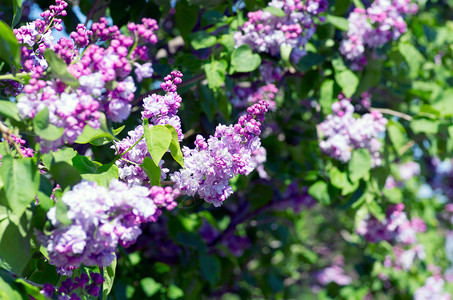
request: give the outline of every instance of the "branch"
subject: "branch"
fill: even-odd
[[[9,128],[0,121],[0,132],[2,133],[2,137],[6,140],[12,145],[14,146],[20,157],[25,157],[19,145],[13,140],[11,136],[11,132]]]
[[[380,112],[384,114],[392,115],[406,120],[408,121],[412,121],[413,117],[409,115],[396,111],[386,108],[370,108],[370,111],[376,111]]]

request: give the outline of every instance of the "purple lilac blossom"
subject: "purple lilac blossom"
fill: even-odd
[[[402,270],[409,271],[412,267],[414,263],[416,258],[423,260],[426,258],[426,254],[424,250],[424,246],[421,244],[416,244],[416,245],[406,250],[399,246],[394,246],[393,249],[394,259],[391,255],[387,255],[384,260],[383,265],[387,268],[392,268],[398,270]]]
[[[378,242],[382,240],[409,245],[417,243],[416,233],[422,232],[426,232],[426,224],[422,219],[414,217],[410,221],[403,210],[405,206],[402,203],[388,207],[386,214],[386,217],[382,222],[370,215],[360,222],[356,231],[356,232],[370,242]]]
[[[234,107],[239,108],[243,108],[258,102],[258,101],[263,100],[267,101],[269,104],[269,109],[273,111],[276,109],[276,105],[275,98],[278,92],[278,88],[273,84],[270,83],[263,86],[261,86],[254,90],[250,88],[237,86],[234,87],[234,96],[231,100]]]
[[[344,258],[342,256],[338,256],[333,259],[333,264],[316,273],[315,278],[320,284],[324,286],[332,282],[334,282],[339,285],[348,285],[352,283],[351,277],[345,274],[343,267],[344,261],[343,263]]]
[[[175,186],[179,188],[181,192],[190,196],[197,194],[208,203],[212,203],[215,206],[220,206],[233,192],[232,188],[229,184],[230,179],[239,174],[247,175],[253,170],[251,162],[251,153],[260,147],[260,142],[261,124],[264,120],[264,116],[268,109],[269,103],[263,100],[247,108],[247,114],[240,117],[238,123],[233,126],[218,125],[214,136],[210,136],[206,141],[201,135],[196,136],[195,149],[183,148],[183,153],[185,166],[171,175],[171,180],[175,182]]]
[[[269,12],[261,10],[248,13],[248,20],[241,26],[239,31],[234,34],[236,48],[247,43],[253,50],[263,53],[268,53],[273,56],[280,56],[280,46],[287,46],[292,48],[291,56],[296,62],[307,53],[305,51],[305,46],[316,31],[316,20],[318,15],[327,9],[327,1],[323,0],[310,0],[306,1],[296,0],[272,0],[267,6],[281,9],[286,15],[282,17],[276,16]]]
[[[377,139],[381,133],[385,132],[387,120],[378,111],[374,111],[367,113],[356,119],[353,115],[355,109],[348,99],[343,99],[332,104],[332,114],[327,116],[327,119],[319,125],[319,129],[323,133],[324,137],[319,145],[323,153],[344,163],[348,162],[351,158],[353,150],[363,148],[368,149],[370,153],[373,167],[381,165],[381,156],[379,151],[381,147],[381,142]]]
[[[222,245],[229,249],[232,254],[237,257],[241,257],[246,249],[248,249],[251,245],[250,239],[246,236],[242,236],[236,235],[233,233],[226,236],[227,237],[222,237],[221,242]],[[220,235],[219,231],[208,223],[209,222],[204,222],[199,231],[200,236],[201,235],[208,245],[214,242]],[[225,256],[225,252],[224,254],[221,250],[220,253],[221,255]]]
[[[99,186],[95,183],[84,181],[74,186],[72,190],[64,193],[60,200],[68,206],[67,217],[73,223],[66,227],[57,219],[55,206],[50,209],[47,216],[55,228],[49,235],[40,234],[39,240],[46,248],[49,254],[50,263],[60,268],[62,272],[70,273],[71,269],[76,268],[83,264],[87,266],[109,266],[115,256],[115,251],[118,244],[126,247],[134,243],[141,233],[140,224],[150,222],[155,222],[161,213],[161,208],[172,209],[177,205],[173,199],[179,195],[179,191],[170,187],[163,188],[155,186],[150,189],[142,186],[130,186],[115,179],[110,182],[109,188]]]
[[[155,125],[164,125],[168,124],[173,126],[178,134],[179,141],[182,141],[183,136],[180,119],[177,115],[178,110],[181,104],[182,99],[176,91],[176,85],[181,83],[183,74],[178,71],[173,71],[170,75],[166,76],[164,82],[160,85],[166,93],[164,96],[154,94],[144,99],[142,117],[148,119],[151,127]],[[111,147],[118,150],[116,154],[123,154],[121,158],[116,161],[119,171],[119,178],[133,185],[140,185],[144,182],[148,181],[148,177],[144,170],[139,166],[143,161],[145,157],[150,156],[145,139],[142,138],[144,133],[143,126],[141,124],[133,130],[128,132],[128,136]],[[169,169],[162,168],[162,179],[164,179]],[[162,167],[163,159],[158,164]],[[130,151],[127,150],[136,144]]]
[[[393,40],[397,40],[403,33],[407,31],[407,25],[403,18],[404,14],[415,14],[418,8],[416,4],[410,2],[412,0],[375,0],[368,9],[359,8],[355,8],[348,17],[349,27],[345,37],[340,44],[340,51],[344,57],[351,61],[351,69],[356,70],[361,70],[367,63],[365,52],[367,48],[372,49],[380,47]]]

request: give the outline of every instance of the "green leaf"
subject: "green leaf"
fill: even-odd
[[[117,263],[117,259],[115,256],[115,258],[111,264],[107,267],[103,268],[103,277],[105,281],[104,282],[102,288],[102,300],[106,300],[108,295],[110,292],[113,286],[115,275]]]
[[[12,156],[8,155],[3,157],[1,161],[0,172],[4,186],[6,196],[6,200],[10,209],[19,217],[23,214],[26,209],[34,199],[37,194],[39,187],[39,173],[32,158],[26,158],[14,159]]]
[[[328,185],[329,184],[324,181],[320,180],[311,185],[308,190],[308,194],[310,195],[320,203],[324,205],[328,205],[332,202],[331,201],[328,189]]]
[[[18,112],[17,105],[17,104],[12,102],[8,100],[0,100],[0,115],[3,115],[4,117],[12,119],[19,122],[21,119]]]
[[[290,61],[290,56],[293,48],[290,46],[285,44],[281,44],[283,45],[280,45],[280,52],[281,58],[285,63],[289,63]]]
[[[416,47],[411,44],[402,42],[398,44],[399,52],[400,52],[406,61],[409,67],[410,73],[408,77],[413,78],[417,77],[419,71],[425,59],[424,58],[422,54],[418,51]]]
[[[140,165],[147,174],[150,181],[151,185],[155,185],[160,186],[161,168],[157,165],[154,162],[150,157],[145,157],[142,164]]]
[[[67,187],[71,187],[83,180],[78,170],[74,167],[65,162],[58,162],[50,166],[50,172],[55,180],[61,187],[63,190]]]
[[[49,123],[49,112],[47,106],[45,108],[38,112],[33,119],[33,124],[35,133],[42,138],[49,141],[53,141],[58,140],[62,136],[64,132],[64,128],[55,126],[55,125]]]
[[[148,120],[144,118],[143,124],[145,140],[146,140],[147,148],[154,162],[158,165],[162,157],[169,148],[172,140],[172,134],[170,130],[164,126],[160,125],[156,125],[150,128],[148,124]]]
[[[80,155],[77,154],[76,156],[72,158],[72,165],[78,170],[80,174],[86,174],[95,173],[97,168],[96,166],[88,157]]]
[[[64,225],[67,226],[71,224],[72,224],[72,220],[69,219],[67,215],[68,208],[66,204],[62,201],[57,201],[55,207],[56,205],[56,217],[59,222]]]
[[[120,128],[114,129],[112,131],[115,136],[116,136],[122,132],[124,130],[125,126],[126,125],[123,125],[119,127]]]
[[[341,87],[344,94],[347,98],[350,98],[355,92],[358,86],[359,80],[357,76],[352,71],[348,70],[346,70],[339,72],[335,72],[335,79],[338,85]]]
[[[180,32],[182,37],[185,38],[189,35],[196,24],[198,19],[198,13],[199,9],[195,6],[189,5],[184,1],[178,1],[175,7],[175,13],[176,25]]]
[[[347,31],[349,27],[349,23],[347,19],[345,18],[331,15],[327,15],[326,18],[326,22],[329,23],[337,28],[343,31]]]
[[[11,26],[13,29],[17,23],[20,21],[22,14],[22,0],[13,0],[13,7],[14,11],[13,18]]]
[[[357,181],[362,178],[369,178],[369,172],[371,169],[371,157],[369,151],[366,149],[356,149],[352,154],[351,160],[349,161],[348,166],[349,177],[352,182]]]
[[[60,149],[55,152],[52,153],[53,158],[53,162],[65,162],[71,165],[73,164],[73,159],[79,154],[74,149],[70,148],[62,148],[64,149]],[[46,165],[49,169],[50,167],[50,163],[47,165]]]
[[[227,70],[228,64],[225,60],[214,60],[209,63],[208,63],[203,66],[205,71],[208,82],[208,84],[209,88],[214,89],[220,88],[223,85],[225,81],[225,75]]]
[[[439,121],[422,118],[418,119],[413,119],[410,124],[410,128],[416,133],[436,134],[438,132],[439,126]]]
[[[166,123],[165,127],[167,127],[170,131],[172,135],[172,140],[169,148],[172,156],[175,161],[178,162],[181,167],[184,167],[184,159],[183,154],[180,147],[178,134],[176,130],[172,125]]]
[[[191,33],[189,36],[190,42],[192,47],[196,50],[207,48],[211,47],[217,44],[217,38],[214,36],[209,34],[205,31],[196,31],[198,32]]]
[[[220,272],[221,270],[220,263],[217,257],[212,255],[209,255],[205,253],[200,253],[198,259],[200,267],[202,277],[209,282],[211,286],[214,286],[220,279],[221,274]]]
[[[150,297],[154,295],[161,289],[162,285],[154,280],[154,279],[150,277],[147,277],[140,280],[140,285],[144,292],[147,297]]]
[[[20,48],[17,40],[14,33],[8,25],[4,22],[0,20],[0,58],[11,65],[15,65],[16,67],[20,66],[21,57]]]
[[[225,34],[221,36],[218,41],[228,52],[230,52],[234,49],[235,43],[235,42],[234,38],[232,34]]]
[[[70,86],[75,88],[79,86],[78,79],[75,77],[68,71],[66,63],[51,49],[46,49],[44,52],[44,56],[49,64],[50,70],[54,77],[59,79],[66,84]]]
[[[332,112],[331,107],[334,101],[334,81],[330,79],[327,79],[321,84],[319,93],[320,93],[319,99],[320,105],[324,114],[327,115],[331,113]]]
[[[10,267],[13,272],[20,275],[28,263],[31,257],[30,248],[30,237],[21,233],[21,232],[17,226],[11,222],[7,224],[7,225],[1,237],[0,244],[0,257],[6,261]],[[7,222],[9,220],[5,220],[0,223]]]
[[[88,125],[86,125],[83,130],[81,135],[78,136],[75,142],[75,143],[82,144],[92,143],[96,146],[100,146],[109,143],[113,139],[111,134],[99,128],[95,129]]]
[[[406,131],[404,127],[404,126],[397,122],[390,120],[387,125],[387,130],[390,140],[394,146],[396,151],[399,152],[402,147],[406,144]]]
[[[168,289],[167,295],[169,299],[176,299],[180,298],[184,296],[184,291],[175,285],[173,284],[171,284]]]
[[[315,66],[319,65],[325,61],[326,57],[322,55],[311,52],[307,52],[307,54],[300,59],[296,66],[297,69],[302,72],[306,72],[310,70]]]
[[[384,189],[383,192],[384,195],[387,200],[391,203],[397,204],[402,202],[403,200],[403,194],[400,188],[393,188],[391,189]]]
[[[252,53],[252,51],[249,46],[245,44],[246,45],[242,45],[233,51],[231,58],[231,63],[232,71],[230,71],[230,74],[234,73],[234,71],[239,72],[250,72],[258,68],[261,63],[261,59],[260,55]]]
[[[86,180],[95,182],[99,185],[108,187],[112,179],[118,179],[119,175],[118,168],[115,164],[105,164],[98,168],[94,173],[95,174],[81,174],[81,177]]]
[[[285,12],[281,9],[279,9],[273,6],[267,6],[267,7],[263,9],[263,11],[268,12],[275,16],[280,17],[284,17],[286,16]]]
[[[24,295],[21,295],[17,286],[14,282],[14,278],[10,275],[8,274],[4,271],[0,269],[0,299],[5,300],[9,300],[24,299]]]

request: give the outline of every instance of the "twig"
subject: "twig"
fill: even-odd
[[[95,0],[93,4],[86,17],[85,24],[84,24],[86,27],[89,21],[92,17],[95,11],[97,5],[99,1],[100,0]]]
[[[370,108],[370,111],[377,111],[382,113],[391,115],[404,119],[408,121],[412,121],[413,119],[413,117],[409,115],[396,111],[386,108]]]
[[[410,141],[403,146],[399,151],[399,155],[401,156],[402,155],[416,143],[414,142],[416,141],[412,140]]]
[[[25,157],[19,145],[13,140],[11,136],[11,132],[9,128],[0,121],[0,132],[2,133],[2,137],[6,140],[12,145],[14,146],[20,157]]]
[[[204,73],[201,74],[196,76],[195,76],[185,81],[178,85],[178,88],[181,88],[192,84],[202,80],[206,78],[206,74]],[[134,106],[139,105],[142,101],[145,98],[162,90],[163,89],[159,88],[150,91],[142,95],[141,95],[132,101],[131,104]]]

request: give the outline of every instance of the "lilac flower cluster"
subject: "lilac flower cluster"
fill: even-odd
[[[391,254],[386,256],[383,263],[384,267],[399,270],[409,271],[412,267],[416,259],[424,260],[426,257],[426,255],[423,244],[416,244],[408,249],[404,249],[403,247],[398,246],[394,246],[392,249],[394,258]]]
[[[392,175],[388,176],[385,183],[385,188],[390,189],[402,186],[403,182],[407,181],[416,176],[420,174],[420,165],[417,163],[412,161],[399,165],[399,178],[395,179]]]
[[[316,280],[323,286],[333,282],[341,286],[348,285],[352,283],[352,278],[344,273],[343,264],[344,264],[342,255],[338,257],[334,258],[334,263],[330,266],[323,269],[316,274]]]
[[[155,222],[160,214],[162,208],[173,209],[176,205],[174,198],[179,196],[179,191],[171,188],[153,187],[149,189],[142,186],[135,186],[131,187],[124,183],[114,179],[112,180],[108,189],[91,182],[84,181],[74,186],[71,191],[64,193],[60,200],[68,206],[67,217],[73,223],[65,227],[57,218],[55,206],[50,209],[47,215],[54,228],[48,236],[41,234],[39,238],[41,243],[46,247],[49,255],[50,263],[60,268],[61,272],[70,273],[71,269],[79,267],[82,263],[88,266],[109,266],[115,256],[115,251],[118,244],[127,247],[135,242],[137,238],[141,233],[140,224],[148,222]]]
[[[57,17],[68,15],[65,9],[68,4],[62,0],[56,0],[56,5],[50,5],[49,9],[41,13],[42,19],[38,19],[19,28],[14,30],[15,35],[19,43],[28,45],[21,47],[22,61],[22,65],[25,71],[34,71],[35,67],[39,66],[45,69],[49,66],[43,55],[45,49],[52,48],[54,38],[52,35],[52,28],[61,31],[63,28],[61,24],[62,20]]]
[[[426,230],[426,224],[421,218],[413,218],[409,220],[406,214],[403,210],[405,205],[401,203],[396,205],[389,207],[386,213],[386,217],[382,222],[369,215],[363,220],[360,223],[356,229],[356,232],[370,242],[378,242],[382,240],[399,243],[407,245],[415,244],[417,241],[416,233],[425,232]]]
[[[19,137],[12,134],[11,133],[11,138],[14,142],[15,143],[20,146],[22,152],[25,157],[33,157],[34,155],[34,150],[30,148],[25,147],[26,141],[23,139]]]
[[[268,109],[269,103],[262,100],[247,109],[247,114],[240,117],[237,124],[228,126],[222,125],[218,125],[214,135],[205,140],[201,135],[196,136],[195,149],[183,148],[185,167],[173,173],[170,178],[181,191],[189,196],[193,196],[197,193],[203,199],[207,202],[219,207],[233,192],[228,180],[239,174],[247,175],[253,170],[251,162],[251,153],[260,147],[260,142],[261,124],[264,120],[264,116]]]
[[[261,78],[266,84],[278,82],[282,79],[283,72],[280,66],[276,65],[273,63],[269,61],[262,61],[261,65],[259,67],[259,71]]]
[[[161,87],[166,93],[164,96],[154,94],[144,99],[142,117],[141,119],[148,118],[150,123],[150,128],[154,125],[164,125],[168,124],[173,126],[177,132],[180,142],[183,138],[180,118],[176,115],[181,104],[182,99],[176,91],[177,85],[181,83],[183,74],[178,71],[173,71],[171,74],[165,77]],[[142,124],[135,129],[129,132],[127,137],[120,141],[115,143],[113,148],[117,149],[117,154],[122,155],[120,159],[116,161],[119,171],[119,178],[131,184],[138,184],[139,185],[149,180],[144,170],[139,166],[143,161],[145,157],[150,156],[145,140],[142,138],[144,133]],[[163,168],[162,179],[165,179],[165,175],[168,169]],[[135,145],[129,152],[128,150],[134,145]],[[163,161],[159,162],[162,167]]]
[[[122,34],[116,26],[109,27],[105,18],[101,18],[100,23],[94,23],[91,31],[81,24],[77,26],[76,31],[70,34],[71,39],[62,38],[54,45],[51,28],[61,29],[61,21],[55,17],[66,15],[64,9],[68,4],[61,0],[57,0],[55,5],[50,6],[50,10],[41,14],[42,18],[15,30],[16,37],[20,43],[28,44],[28,47],[22,47],[23,70],[31,73],[31,79],[23,88],[23,95],[18,98],[18,106],[21,117],[33,119],[37,113],[45,107],[49,107],[49,119],[51,124],[65,129],[63,135],[56,140],[50,141],[37,138],[44,152],[55,149],[65,143],[73,143],[82,132],[84,127],[88,125],[96,129],[100,126],[101,111],[106,113],[107,118],[115,122],[121,122],[129,116],[131,108],[130,102],[134,97],[136,87],[131,73],[135,65],[136,80],[140,81],[153,75],[152,63],[139,64],[138,60],[145,61],[149,59],[148,52],[148,45],[157,43],[155,32],[158,28],[156,20],[146,18],[142,19],[143,24],[129,23],[128,28],[133,37]],[[43,74],[48,65],[42,54],[47,47],[51,49],[67,63],[69,72],[77,78],[80,84],[79,88],[69,88],[59,80],[46,79]],[[10,88],[10,92],[16,93],[16,89],[21,87]],[[93,44],[98,41],[110,43],[101,43]]]
[[[105,280],[99,273],[90,273],[90,277],[87,274],[83,273],[78,277],[73,278],[75,279],[68,278],[62,282],[60,286],[57,288],[51,284],[45,283],[40,293],[46,297],[51,298],[55,295],[57,296],[59,300],[81,300],[83,299],[79,296],[84,294],[95,297],[98,297],[101,290],[102,285]],[[91,284],[90,282],[90,278],[91,276]]]
[[[298,0],[272,0],[267,6],[280,9],[285,13],[285,16],[276,16],[269,12],[261,10],[248,13],[248,19],[234,35],[236,47],[247,44],[254,50],[263,53],[268,53],[273,56],[279,56],[281,46],[288,46],[293,49],[291,55],[296,62],[305,55],[305,46],[316,31],[316,20],[318,15],[327,9],[327,1],[323,0],[310,0],[306,1]]]
[[[424,286],[420,287],[415,291],[414,296],[414,300],[435,300],[433,299],[440,300],[450,300],[451,296],[448,292],[444,292],[444,288],[445,282],[441,275],[433,275],[435,276],[428,277],[425,282]]]
[[[357,119],[353,117],[354,108],[349,99],[343,99],[332,104],[332,115],[328,115],[326,120],[319,125],[319,129],[323,133],[324,139],[319,143],[322,152],[331,157],[345,163],[350,160],[354,149],[364,148],[370,151],[373,167],[381,165],[381,157],[379,151],[381,147],[381,142],[377,139],[381,133],[385,132],[387,120],[377,111],[373,111],[365,114]]]
[[[340,52],[352,63],[351,68],[354,70],[361,70],[367,63],[365,52],[366,48],[373,49],[380,47],[393,40],[397,40],[407,29],[407,25],[403,18],[404,14],[415,14],[418,8],[416,4],[411,2],[411,0],[375,0],[367,9],[357,8],[348,16],[349,26],[348,31],[340,46]]]
[[[258,87],[256,90],[249,88],[237,86],[234,87],[234,96],[231,101],[234,107],[239,108],[247,107],[262,100],[268,101],[270,110],[275,110],[276,106],[275,97],[278,92],[278,88],[273,84],[270,83],[263,86]]]

